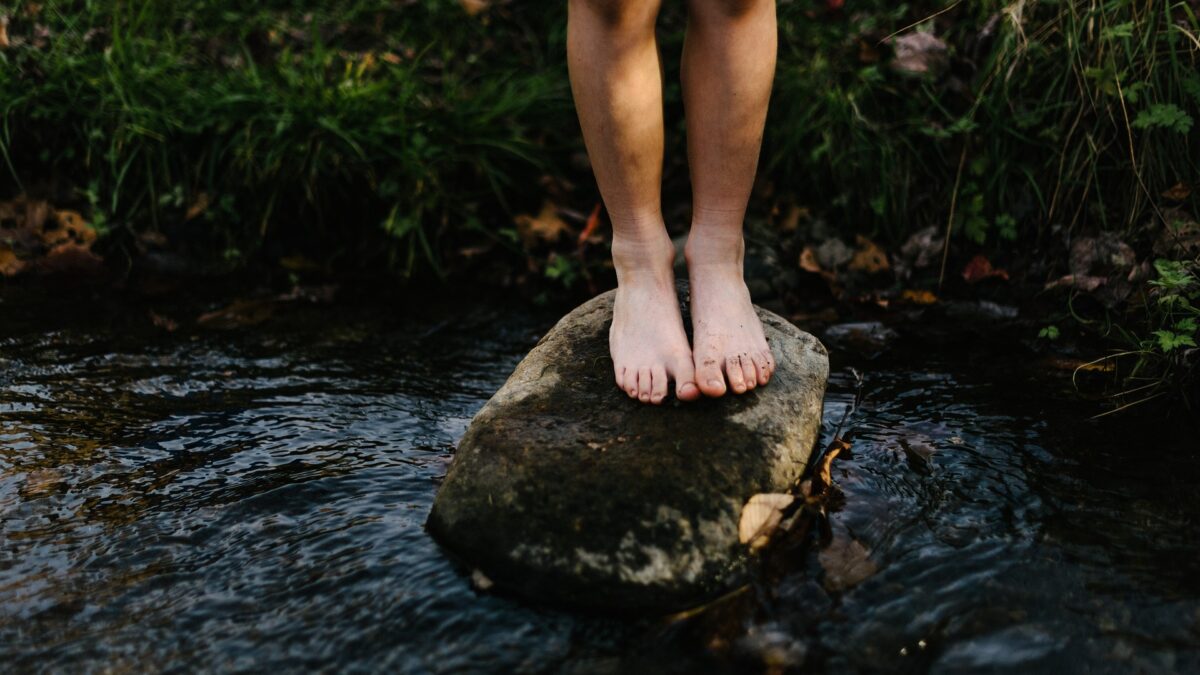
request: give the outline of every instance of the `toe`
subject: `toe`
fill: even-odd
[[[761,387],[769,382],[772,372],[769,359],[769,354],[765,351],[759,353],[756,360],[756,364],[758,376],[758,383]]]
[[[617,387],[623,391],[627,391],[627,388],[624,383],[624,378],[625,368],[614,368],[615,374],[615,380]]]
[[[651,369],[647,366],[639,369],[638,372],[637,396],[640,401],[645,402],[649,402],[651,397],[652,385]]]
[[[749,353],[745,353],[740,358],[744,377],[746,384],[748,390],[752,390],[757,387],[759,380],[756,364]]]
[[[683,401],[693,401],[700,397],[702,392],[696,384],[694,366],[690,355],[685,355],[676,360],[670,373],[674,378],[677,398]]]
[[[744,393],[747,389],[739,356],[735,354],[726,357],[725,362],[725,372],[729,382],[730,387],[735,393],[740,394]]]
[[[621,388],[632,398],[637,398],[637,371],[629,368],[622,368],[622,375]]]
[[[695,383],[705,396],[714,397],[723,396],[726,392],[726,385],[725,378],[721,371],[719,359],[707,357],[695,362]]]
[[[664,366],[657,365],[652,368],[651,372],[652,386],[650,396],[650,402],[656,405],[662,403],[666,396],[668,391],[668,377]]]

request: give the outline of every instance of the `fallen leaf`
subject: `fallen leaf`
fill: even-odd
[[[59,226],[73,241],[82,245],[89,245],[95,241],[96,233],[78,211],[57,209],[52,213]]]
[[[936,295],[930,291],[926,290],[921,290],[907,289],[901,292],[900,299],[903,303],[913,305],[932,305],[937,303],[938,299]]]
[[[1055,370],[1077,372],[1087,372],[1110,373],[1116,371],[1116,364],[1114,360],[1108,358],[1086,362],[1079,359],[1059,356],[1051,356],[1041,360],[1040,364]]]
[[[797,230],[802,219],[806,220],[810,218],[811,214],[809,209],[795,205],[792,205],[785,216],[780,222],[780,230],[787,233],[791,233]]]
[[[531,246],[538,240],[553,242],[569,231],[569,226],[557,213],[558,209],[553,203],[547,200],[543,204],[541,212],[535,217],[525,214],[519,215],[514,219],[519,235],[526,246]]]
[[[169,332],[175,332],[179,327],[177,322],[169,318],[149,310],[149,316],[153,325]]]
[[[822,499],[832,484],[832,463],[842,452],[850,448],[850,444],[840,438],[835,438],[826,449],[821,462],[813,478],[810,493],[812,499]]]
[[[912,32],[893,39],[894,56],[890,66],[895,70],[907,74],[920,75],[939,72],[944,69],[948,62],[946,44],[931,33]]]
[[[771,536],[778,527],[783,517],[783,510],[792,504],[795,499],[791,494],[767,493],[753,495],[743,508],[739,523],[739,539],[742,544],[749,544],[752,551],[760,549],[768,543]]]
[[[1182,202],[1188,199],[1192,192],[1192,188],[1183,182],[1179,182],[1171,188],[1161,193],[1161,196],[1172,201]]]
[[[494,582],[479,569],[475,569],[471,575],[471,584],[477,589],[481,591],[488,591],[494,586]]]
[[[0,247],[0,276],[9,277],[13,277],[21,273],[26,267],[25,263],[19,259],[9,246],[4,245]]]
[[[839,532],[826,547],[819,552],[818,559],[825,573],[823,586],[828,591],[841,591],[854,587],[874,575],[878,570],[878,566],[871,560],[869,551],[857,540],[846,534]]]
[[[469,16],[475,16],[486,10],[489,5],[489,0],[460,0],[460,4]]]
[[[1193,257],[1200,256],[1200,224],[1186,212],[1180,209],[1164,209],[1162,213],[1163,217],[1167,222],[1167,226],[1161,229],[1152,246],[1154,253],[1160,256],[1176,259],[1182,256]]]
[[[811,246],[806,246],[802,251],[799,258],[799,267],[805,271],[816,274],[824,274],[824,271],[817,259],[814,251]]]
[[[580,248],[584,247],[590,238],[598,228],[600,220],[600,215],[602,207],[602,203],[597,203],[594,207],[587,219],[585,226],[578,237],[577,244]]]
[[[848,265],[849,269],[869,273],[883,272],[890,270],[890,266],[887,254],[877,244],[859,234],[856,238],[858,249],[854,254]]]
[[[238,299],[223,308],[200,315],[196,320],[197,324],[208,328],[227,329],[256,325],[265,321],[273,315],[277,304],[274,299],[258,300]]]
[[[87,246],[72,242],[68,242],[56,246],[40,259],[36,261],[35,267],[38,272],[44,274],[67,274],[77,276],[94,276],[103,273],[104,267],[102,259],[90,250]]]
[[[0,49],[5,49],[10,46],[10,42],[7,30],[9,20],[7,16],[0,16]]]
[[[1077,277],[1088,276],[1107,276],[1118,273],[1122,275],[1126,274],[1129,268],[1136,264],[1136,255],[1132,248],[1118,237],[1115,233],[1104,233],[1095,237],[1081,237],[1072,242],[1069,264],[1070,272]]]
[[[1107,278],[1103,277],[1071,274],[1049,282],[1045,285],[1043,290],[1050,290],[1062,287],[1067,287],[1087,292],[1093,291],[1107,282]]]
[[[210,205],[211,198],[207,193],[202,192],[197,194],[194,200],[185,213],[185,221],[192,220],[206,212]]]
[[[967,265],[964,269],[962,275],[964,279],[969,283],[974,284],[987,279],[994,278],[998,278],[1006,281],[1010,279],[1006,270],[994,268],[992,264],[987,258],[982,255],[976,255]]]

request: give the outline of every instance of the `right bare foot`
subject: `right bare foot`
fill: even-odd
[[[684,329],[675,287],[673,269],[674,249],[664,229],[648,241],[625,239],[613,241],[613,258],[618,278],[613,320],[610,330],[610,348],[617,385],[631,397],[646,403],[661,404],[667,395],[670,381],[674,381],[677,399],[691,402],[702,395],[694,380],[694,367],[691,351]]]

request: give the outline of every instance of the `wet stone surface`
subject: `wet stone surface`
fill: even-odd
[[[747,550],[738,540],[738,520],[743,504],[756,493],[784,491],[803,472],[819,429],[829,359],[819,341],[770,312],[759,310],[779,368],[769,385],[744,395],[684,404],[671,398],[664,406],[649,406],[630,399],[615,386],[607,342],[613,295],[597,296],[565,317],[519,365],[510,379],[475,418],[462,441],[429,520],[430,531],[452,551],[504,588],[537,600],[607,610],[666,611],[687,608],[746,582]]]

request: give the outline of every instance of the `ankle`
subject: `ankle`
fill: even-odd
[[[741,229],[705,227],[694,223],[683,253],[690,271],[702,268],[727,269],[734,270],[740,275],[742,270],[745,247]]]
[[[657,280],[670,282],[673,278],[673,268],[675,253],[674,247],[664,228],[656,232],[638,235],[614,235],[612,246],[612,257],[619,283],[629,280],[648,277]]]

